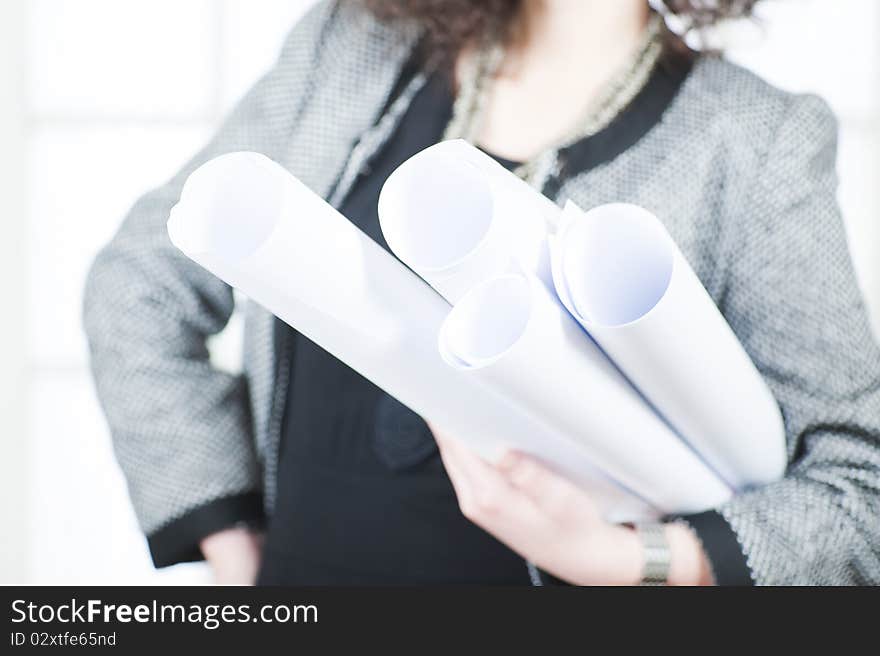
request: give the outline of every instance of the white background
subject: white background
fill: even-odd
[[[221,117],[274,58],[285,33],[311,0],[0,0],[0,280],[3,310],[0,337],[0,582],[59,583],[155,583],[207,581],[202,565],[187,565],[154,572],[132,513],[87,370],[87,355],[79,317],[83,279],[92,256],[109,238],[135,198],[165,180],[206,140]],[[872,308],[875,326],[880,326],[880,7],[876,0],[764,0],[762,27],[726,29],[722,36],[733,46],[730,55],[787,89],[817,91],[831,102],[841,119],[841,196],[859,276]],[[214,347],[216,361],[235,368],[239,333],[237,325]]]

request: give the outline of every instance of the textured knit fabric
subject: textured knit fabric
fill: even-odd
[[[718,510],[742,547],[753,580],[760,584],[821,584],[880,583],[880,355],[854,275],[835,193],[836,122],[825,103],[814,97],[785,94],[729,62],[709,58],[699,61],[661,121],[623,154],[565,182],[555,199],[571,198],[585,208],[611,201],[636,202],[660,216],[774,392],[784,414],[790,463],[785,479],[737,497]],[[210,367],[205,339],[223,328],[234,307],[231,289],[174,250],[167,237],[164,224],[188,173],[208,158],[230,150],[257,150],[280,162],[316,192],[335,201],[389,134],[424,77],[419,75],[383,117],[388,97],[419,35],[413,26],[382,26],[353,2],[322,2],[292,32],[274,69],[250,92],[210,144],[166,185],[137,202],[111,243],[99,253],[86,285],[85,318],[96,382],[136,511],[159,566],[192,557],[199,532],[194,526],[251,519],[252,504],[241,502],[262,491],[266,510],[272,512],[281,408],[286,394],[286,364],[273,357],[273,317],[255,304],[247,305],[244,378],[229,376]],[[202,508],[213,508],[213,521],[203,522]]]

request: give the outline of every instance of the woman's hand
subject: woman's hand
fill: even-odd
[[[496,465],[488,464],[464,445],[435,431],[442,458],[465,516],[537,566],[563,580],[578,585],[635,585],[641,580],[644,563],[642,543],[633,529],[607,522],[601,518],[592,499],[584,492],[534,459],[511,451]],[[690,529],[681,524],[667,524],[667,535],[673,555],[669,583],[683,585],[711,584],[711,572],[699,542]]]
[[[223,585],[251,585],[255,583],[261,562],[263,539],[263,534],[244,527],[232,527],[207,536],[200,543],[201,550],[212,571],[215,583]]]

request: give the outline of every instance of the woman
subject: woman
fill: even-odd
[[[645,0],[343,0],[319,3],[292,32],[277,64],[249,93],[212,142],[169,183],[140,200],[91,270],[84,311],[96,379],[135,506],[157,567],[206,557],[222,582],[284,583],[543,583],[560,580],[578,584],[825,584],[880,583],[880,358],[855,281],[835,197],[835,121],[824,103],[813,97],[784,94],[721,58],[692,54]],[[772,389],[785,415],[790,465],[785,479],[737,497],[719,509],[636,530],[600,520],[590,497],[523,455],[510,454],[496,466],[486,464],[448,436],[436,435],[412,412],[258,307],[248,306],[243,378],[212,369],[204,342],[226,324],[234,305],[231,290],[172,249],[163,225],[187,175],[204,160],[230,150],[258,150],[279,161],[385,248],[375,212],[379,189],[390,172],[409,156],[445,137],[466,137],[549,196],[587,206],[629,200],[660,215]],[[666,0],[658,9],[697,29],[721,18],[749,13],[753,0]]]

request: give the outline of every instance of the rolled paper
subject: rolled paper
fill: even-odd
[[[507,399],[512,407],[517,407],[580,445],[597,467],[665,512],[696,512],[719,505],[731,497],[731,489],[704,463],[646,403],[596,345],[587,336],[550,290],[532,274],[507,274],[482,282],[458,301],[443,324],[439,337],[440,352],[448,363]]]
[[[711,298],[659,219],[641,207],[622,203],[605,205],[583,212],[571,202],[565,208],[558,233],[552,238],[553,276],[558,296],[567,308],[635,386],[691,446],[736,490],[768,483],[782,476],[786,464],[784,426],[779,407],[769,388]]]
[[[461,440],[490,460],[510,447],[536,456],[561,473],[570,477],[591,494],[605,517],[613,521],[631,521],[658,516],[658,510],[620,486],[595,467],[579,444],[550,429],[465,373],[446,364],[437,349],[437,334],[451,307],[411,271],[279,165],[257,153],[231,153],[206,162],[189,177],[167,223],[170,239],[185,255],[274,314],[453,438]]]
[[[381,192],[378,207],[381,229],[390,249],[452,304],[481,281],[509,271],[522,270],[531,272],[552,286],[547,235],[558,220],[561,209],[482,151],[461,140],[440,142],[416,154],[396,169],[386,181]]]

